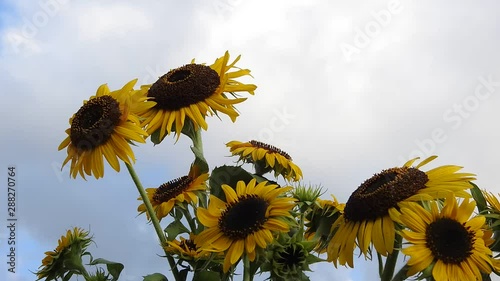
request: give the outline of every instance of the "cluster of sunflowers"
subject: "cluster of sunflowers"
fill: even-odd
[[[239,57],[230,63],[228,52],[210,65],[191,63],[168,72],[151,85],[143,85],[134,90],[137,80],[132,80],[119,90],[111,91],[105,84],[71,117],[66,139],[59,145],[59,150],[66,148],[68,153],[63,166],[70,162],[71,177],[92,175],[97,179],[104,176],[104,157],[114,170],[120,172],[120,159],[124,163],[140,194],[138,210],[152,223],[174,280],[233,280],[241,263],[243,280],[252,280],[256,274],[266,274],[270,280],[309,280],[310,264],[324,261],[354,268],[354,255],[357,251],[368,259],[378,258],[380,280],[404,280],[412,276],[429,280],[489,280],[491,274],[500,271],[500,261],[493,253],[500,250],[497,242],[500,229],[500,201],[492,194],[481,190],[473,184],[475,174],[459,172],[463,167],[452,165],[440,166],[424,172],[420,168],[437,158],[433,156],[418,162],[414,158],[402,166],[388,169],[376,174],[361,184],[343,205],[332,196],[331,200],[320,199],[324,192],[321,186],[305,186],[300,183],[302,172],[287,153],[274,146],[254,140],[248,142],[232,141],[227,143],[231,154],[238,157],[237,165],[224,165],[210,169],[204,156],[201,129],[207,130],[207,117],[224,113],[234,122],[239,114],[234,106],[247,99],[238,96],[243,92],[254,94],[255,85],[242,83],[234,79],[250,75],[250,70],[236,67]],[[76,227],[61,238],[55,250],[46,253],[37,274],[38,280],[68,280],[74,275],[81,275],[87,281],[118,280],[124,266],[120,263],[92,257],[87,248],[93,240],[88,231]],[[148,138],[157,146],[169,135],[173,135],[178,140],[182,134],[191,139],[194,160],[185,175],[154,188],[144,189],[132,165],[136,160],[130,144],[145,143]],[[410,258],[399,271],[395,271],[399,251]],[[143,280],[167,280],[162,273],[146,275]],[[164,229],[159,222],[168,217],[168,224]],[[97,266],[96,272],[88,273],[88,266]],[[86,267],[82,261],[86,255],[90,260]],[[254,167],[252,173],[246,170],[248,163]],[[274,176],[273,180],[266,178],[268,172]],[[285,184],[278,184],[281,176]]]

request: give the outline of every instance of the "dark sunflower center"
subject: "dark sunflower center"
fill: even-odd
[[[304,251],[299,247],[293,246],[295,245],[291,245],[287,247],[278,255],[277,262],[277,263],[282,264],[291,269],[291,268],[296,267],[302,266],[306,258],[305,255]]]
[[[399,167],[382,171],[364,182],[350,197],[347,202],[344,211],[344,215],[347,220],[357,222],[376,219],[387,215],[390,208],[396,207],[398,203],[416,194],[421,189],[425,188],[428,178],[425,173],[415,168]]]
[[[174,198],[179,195],[183,192],[188,189],[193,180],[190,176],[184,176],[177,179],[168,182],[163,184],[157,188],[153,196],[153,200],[159,203],[166,202]]]
[[[91,99],[78,110],[72,121],[70,131],[70,137],[72,144],[76,146],[78,150],[83,151],[91,150],[107,142],[111,136],[115,128],[119,123],[122,114],[119,107],[119,103],[112,97],[108,95],[101,96]]]
[[[432,252],[433,256],[447,264],[458,264],[467,259],[472,254],[474,239],[474,232],[470,231],[462,224],[450,218],[440,218],[429,225],[426,230],[426,245]]]
[[[187,78],[188,78],[191,73],[192,72],[187,69],[182,69],[184,70],[178,70],[174,72],[169,76],[167,77],[167,81],[171,83],[179,82]]]
[[[189,240],[191,239],[187,240],[184,240],[180,242],[180,247],[186,251],[186,252],[193,251],[197,251],[197,247],[193,240]]]
[[[147,96],[153,98],[156,103],[156,108],[165,110],[174,111],[197,103],[206,99],[215,93],[220,84],[219,74],[208,66],[197,64],[189,64],[170,71],[158,79],[150,88]]]
[[[271,152],[277,153],[281,155],[287,159],[291,161],[292,161],[292,159],[290,155],[278,148],[274,146],[268,144],[253,140],[251,140],[250,143],[255,147],[257,147],[265,149]]]
[[[239,197],[238,201],[230,204],[220,217],[218,223],[219,227],[224,234],[232,240],[238,240],[246,238],[249,235],[261,229],[267,220],[266,216],[266,212],[269,205],[265,200],[255,195],[247,195]]]

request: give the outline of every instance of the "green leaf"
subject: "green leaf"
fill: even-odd
[[[229,185],[235,190],[237,182],[241,180],[248,184],[253,178],[252,174],[249,173],[245,170],[239,166],[228,166],[224,165],[224,166],[214,168],[210,176],[209,182],[210,188],[210,194],[214,195],[222,200],[225,200],[225,196],[221,186],[223,184]]]
[[[252,174],[253,178],[255,178],[257,183],[260,183],[266,181],[272,183],[276,183],[277,185],[277,182],[267,179],[267,178],[257,174]]]
[[[325,261],[325,260],[311,253],[309,253],[306,258],[307,264],[309,265],[314,263],[321,262]]]
[[[143,277],[143,281],[168,281],[167,277],[160,273],[155,273],[150,275],[144,276]]]
[[[271,262],[266,262],[268,263],[263,263],[261,266],[261,270],[262,272],[271,271],[272,269]]]
[[[67,274],[63,277],[63,281],[69,281],[73,274],[73,272],[68,272],[68,274]],[[53,279],[56,280],[58,279]]]
[[[490,274],[481,273],[482,277],[482,280],[485,281],[490,281],[492,280],[490,276]]]
[[[478,211],[481,213],[482,212],[486,209],[487,205],[487,203],[482,192],[477,185],[471,182],[469,183],[474,187],[471,189],[471,193],[473,197],[476,202]]]
[[[160,140],[160,134],[161,128],[158,128],[157,130],[153,132],[150,136],[150,138],[154,145],[157,145],[161,143],[167,135],[166,132],[164,136]]]
[[[196,130],[192,120],[188,117],[186,116],[183,127],[181,131],[181,133],[187,136],[192,140],[194,140],[196,134]],[[175,122],[172,127],[172,130],[175,130]],[[198,126],[198,130],[201,130],[200,126],[199,128]]]
[[[312,241],[302,240],[304,241],[296,242],[302,245],[304,247],[305,251],[310,252],[316,247],[317,243],[316,241]]]
[[[303,281],[310,281],[310,279],[303,271],[301,274],[300,280]]]
[[[195,281],[218,281],[220,280],[220,276],[218,272],[210,271],[196,271],[192,280]]]
[[[500,240],[498,239],[496,239],[493,245],[490,246],[490,249],[495,252],[496,252],[500,251]],[[494,231],[494,233],[493,237],[498,237],[500,235],[500,231],[496,230],[498,231]]]
[[[189,230],[184,226],[180,220],[175,220],[166,227],[164,231],[167,233],[167,240],[169,241],[173,241],[179,234],[184,233],[189,233]]]
[[[87,256],[89,256],[91,261],[92,261],[93,258],[90,252],[87,251],[85,252],[81,255],[82,257]]]
[[[494,221],[490,226],[490,228],[494,230],[498,230],[498,226],[500,226],[500,221],[497,216],[493,221]]]
[[[183,214],[181,210],[179,209],[180,207],[177,204],[176,208],[173,209],[173,216],[175,220],[180,220],[183,216]],[[178,206],[179,208],[177,208]]]
[[[195,136],[195,132],[194,125],[190,118],[186,116],[185,120],[184,121],[184,125],[181,131],[181,133],[187,136],[191,139],[192,139],[192,141]],[[161,127],[160,127],[150,135],[151,139],[152,142],[156,145],[160,144],[165,138],[167,136],[167,132],[160,140],[160,135]],[[171,132],[176,132],[175,122],[174,121],[171,128]]]
[[[106,260],[101,258],[99,258],[90,262],[89,265],[105,264],[109,273],[113,278],[112,281],[116,281],[119,277],[121,272],[124,268],[124,265],[120,263],[115,262]]]

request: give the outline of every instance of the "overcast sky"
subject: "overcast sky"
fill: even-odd
[[[2,88],[0,155],[1,178],[6,178],[6,166],[15,165],[18,171],[18,273],[6,280],[31,280],[46,251],[55,248],[58,238],[71,226],[90,228],[98,245],[90,248],[94,256],[125,263],[121,280],[140,280],[140,276],[155,272],[168,273],[168,264],[155,254],[161,254],[154,231],[143,216],[136,218],[137,192],[124,168],[119,174],[106,165],[104,179],[69,179],[68,169],[58,170],[66,154],[56,148],[64,138],[69,118],[103,82],[115,90],[136,77],[141,84],[150,83],[169,70],[192,61],[211,63],[228,49],[233,56],[243,55],[238,66],[251,69],[257,89],[256,94],[237,107],[242,114],[234,125],[227,117],[208,119],[209,130],[203,133],[206,156],[211,167],[232,163],[225,143],[231,140],[259,140],[278,146],[290,154],[303,171],[305,183],[321,184],[343,202],[367,178],[383,169],[399,165],[416,156],[440,155],[433,165],[456,164],[478,175],[478,186],[499,193],[500,187],[497,183],[500,135],[498,123],[500,103],[500,27],[497,2],[440,1],[430,4],[414,1],[351,1],[342,4],[331,1],[255,1],[232,0],[198,1],[140,1],[0,0],[0,84]],[[142,145],[134,149],[137,159],[136,168],[144,185],[152,187],[185,174],[192,159],[189,150],[190,143],[183,138],[176,144],[169,138],[160,146]],[[313,266],[312,280],[370,280],[376,272],[376,262],[366,263],[361,259],[355,262],[355,269],[336,268],[326,263]],[[1,254],[0,270],[6,273],[5,254]],[[1,239],[0,253],[6,253],[6,240]],[[1,208],[0,217],[6,218],[6,208]]]

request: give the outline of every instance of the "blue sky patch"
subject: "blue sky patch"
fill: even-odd
[[[11,3],[10,1],[0,1],[0,30],[2,30],[6,27],[10,25],[14,22],[18,20],[18,12],[15,8]]]

